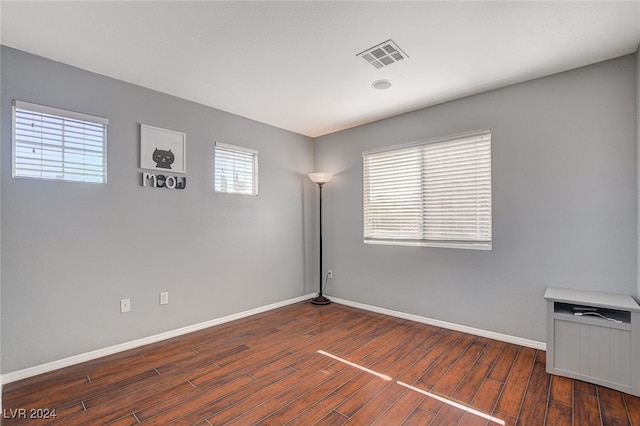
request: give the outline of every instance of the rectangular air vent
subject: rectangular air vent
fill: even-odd
[[[400,49],[394,41],[390,39],[366,50],[356,55],[361,57],[373,66],[378,69],[403,60],[409,57]]]

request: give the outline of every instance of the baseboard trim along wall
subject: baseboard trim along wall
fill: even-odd
[[[58,369],[74,365],[116,353],[175,337],[189,333],[254,315],[306,300],[315,296],[317,294],[314,293],[305,295],[238,313],[200,323],[132,341],[93,351],[73,356],[59,360],[13,372],[7,373],[1,376],[0,384],[5,384],[24,379]]]
[[[2,375],[0,382],[0,390],[2,385],[31,377],[51,371],[99,358],[105,356],[164,340],[250,316],[309,299],[317,295],[313,293],[280,302],[200,323],[148,337],[81,354],[55,361]],[[334,302],[340,304],[399,318],[466,333],[541,350],[546,350],[546,343],[494,332],[434,319],[351,301],[335,297],[330,297]]]
[[[330,296],[331,300],[337,303],[357,308],[387,315],[399,318],[462,332],[518,345],[546,351],[546,344],[547,343],[489,331],[472,327],[411,314],[351,301]]]

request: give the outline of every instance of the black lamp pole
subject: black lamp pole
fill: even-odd
[[[325,182],[315,182],[318,184],[320,193],[319,197],[319,219],[320,217],[319,226],[319,251],[320,249],[319,258],[319,292],[317,296],[311,299],[311,303],[318,305],[324,305],[329,304],[332,302],[323,295],[323,285],[322,281],[323,275],[323,251],[322,228],[322,189]]]

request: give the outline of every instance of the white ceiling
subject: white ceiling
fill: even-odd
[[[125,81],[190,100],[312,137],[318,136],[450,100],[635,52],[640,42],[640,2],[368,2],[327,2],[297,1],[273,2],[153,1],[17,2],[4,0],[0,3],[2,44]],[[411,58],[377,70],[355,54],[392,38]],[[372,90],[371,83],[382,78],[392,80],[393,87],[385,91]]]

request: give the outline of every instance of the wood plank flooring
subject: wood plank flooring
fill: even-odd
[[[134,425],[140,423],[151,425],[408,425],[640,425],[640,398],[583,382],[545,374],[545,352],[338,305],[316,306],[303,302],[225,324],[6,385],[3,396],[3,425],[29,424],[92,425]],[[45,417],[53,408],[57,417],[34,419],[28,417]]]

